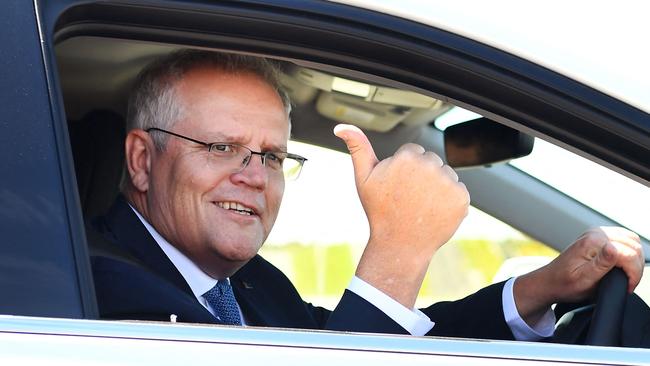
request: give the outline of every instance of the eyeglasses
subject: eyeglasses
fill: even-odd
[[[146,132],[156,131],[164,133],[190,141],[207,147],[211,157],[216,157],[227,166],[231,165],[234,173],[243,171],[250,162],[252,155],[259,155],[263,166],[269,169],[271,173],[282,173],[286,180],[294,180],[298,178],[302,169],[303,163],[308,160],[301,156],[281,151],[276,151],[256,152],[245,146],[237,144],[221,142],[209,143],[204,142],[166,130],[158,128],[147,128]]]

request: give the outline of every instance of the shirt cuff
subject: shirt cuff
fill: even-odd
[[[532,327],[527,324],[521,317],[517,310],[514,298],[514,283],[517,278],[511,278],[505,283],[502,294],[502,299],[504,315],[507,324],[512,332],[515,339],[519,341],[534,341],[553,336],[556,318],[551,308],[549,308],[542,318]]]
[[[412,335],[419,336],[424,336],[432,329],[435,324],[423,313],[417,309],[411,309],[407,308],[387,295],[361,279],[354,275],[347,289],[369,302],[398,324]]]

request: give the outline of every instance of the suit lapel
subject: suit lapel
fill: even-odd
[[[269,317],[268,311],[260,300],[259,297],[259,290],[254,283],[242,278],[236,274],[231,279],[231,283],[235,297],[242,311],[245,316],[246,324],[252,326],[277,326]]]
[[[155,241],[128,204],[123,196],[120,195],[106,216],[106,221],[109,227],[116,239],[116,243],[139,259],[148,268],[191,296],[194,296],[193,292],[180,273]]]
[[[234,275],[230,278],[234,293],[239,305],[246,317],[247,325],[258,326],[287,327],[308,327],[298,321],[303,315],[299,307],[295,307],[296,300],[302,305],[302,300],[297,296],[291,296],[282,285],[284,282],[274,273],[265,269],[265,261],[258,255],[252,259]]]

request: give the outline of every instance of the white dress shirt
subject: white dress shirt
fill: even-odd
[[[423,336],[434,327],[435,323],[418,309],[409,309],[355,275],[349,284],[348,289],[372,304],[410,333],[417,336]],[[204,272],[192,261],[164,238],[131,206],[132,209],[159,246],[178,270],[188,284],[197,300],[209,311],[214,315],[214,311],[202,295],[216,285],[218,280],[211,277]],[[502,298],[504,317],[516,340],[532,341],[551,336],[554,330],[555,318],[554,314],[550,308],[533,329],[522,319],[517,311],[514,299],[513,286],[516,278],[510,278],[503,287]],[[242,325],[246,325],[244,315],[239,308],[242,321]]]

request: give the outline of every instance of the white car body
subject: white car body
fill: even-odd
[[[0,364],[104,365],[108,364],[161,365],[234,363],[244,365],[316,365],[349,364],[382,366],[398,364],[477,365],[650,365],[650,350],[521,342],[416,337],[262,328],[232,328],[219,326],[107,321],[7,315],[0,315]],[[650,5],[643,1],[611,3],[549,1],[537,4],[512,1],[491,3],[478,1],[352,0],[336,2],[405,18],[475,40],[536,63],[603,92],[650,114],[650,74],[647,70],[650,59],[647,37],[650,33],[650,26],[646,19]],[[518,227],[527,228],[530,234],[558,248],[569,243],[586,227],[597,224],[617,224],[612,220],[567,198],[509,166],[495,166],[489,170],[463,171],[460,175],[472,193],[472,202],[482,207],[498,207],[498,217]],[[509,191],[514,202],[530,198],[539,209],[525,212],[519,207],[501,207],[501,198],[487,183],[497,183]],[[541,133],[536,134],[616,170],[646,185],[646,180]],[[440,149],[441,131],[432,131],[420,137],[419,143],[434,144]],[[48,29],[39,26],[40,36],[46,47],[55,47],[46,42]],[[462,101],[453,101],[457,105],[489,114]],[[171,2],[153,2],[160,7],[181,5]],[[35,0],[37,16],[42,2]],[[532,222],[540,223],[539,227],[527,227]]]

